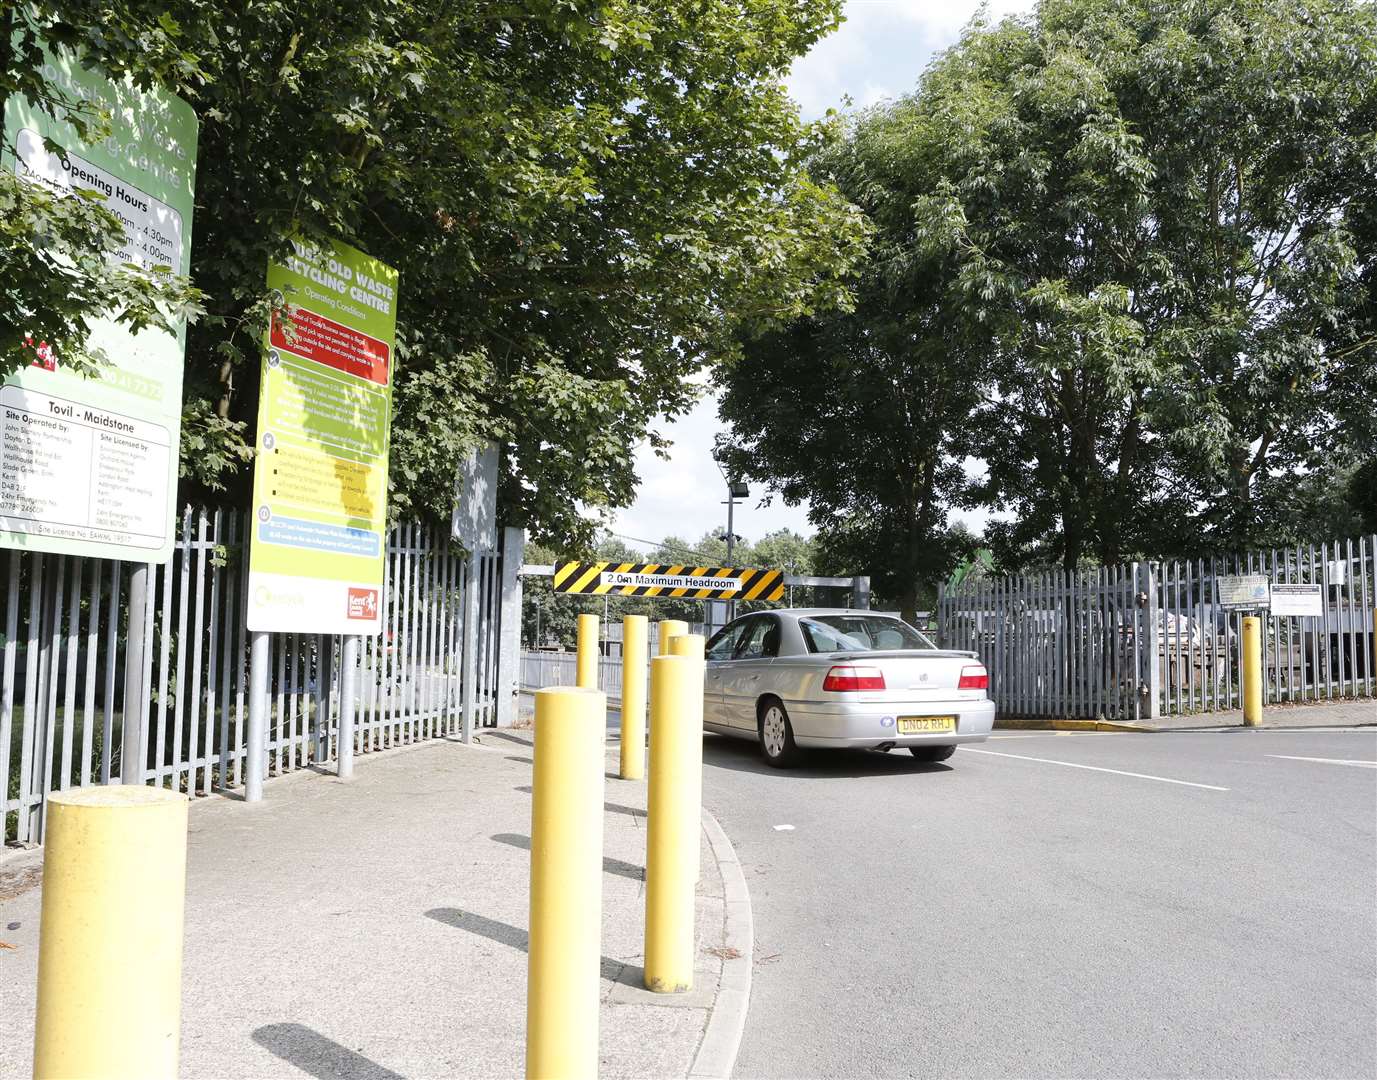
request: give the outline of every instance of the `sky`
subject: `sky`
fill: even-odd
[[[863,107],[910,92],[933,55],[958,41],[961,30],[982,6],[979,0],[847,0],[843,25],[795,64],[787,84],[805,119],[819,118],[830,108]],[[673,443],[668,461],[658,458],[646,444],[637,448],[636,467],[640,482],[637,500],[628,508],[617,513],[611,528],[621,537],[646,546],[670,534],[693,540],[710,530],[725,529],[725,482],[711,456],[714,435],[721,429],[715,398],[706,393],[694,410],[671,422],[661,421],[655,428]],[[777,496],[764,508],[757,504],[771,493],[758,484],[752,485],[751,498],[735,509],[734,532],[752,541],[783,527],[811,535],[806,506],[786,507]],[[990,0],[985,4],[992,19],[1032,7],[1031,0]],[[983,526],[985,515],[964,513],[954,516],[977,529]]]

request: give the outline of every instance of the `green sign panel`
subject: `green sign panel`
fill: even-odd
[[[395,270],[343,243],[316,244],[299,240],[283,263],[270,263],[267,278],[277,308],[265,343],[257,433],[247,626],[252,630],[336,634],[377,633],[381,627],[388,463],[398,275]]]
[[[97,378],[84,378],[66,369],[45,341],[35,341],[35,362],[0,385],[0,544],[37,551],[153,562],[167,561],[173,548],[184,352],[184,327],[175,336],[155,329],[136,334],[92,312],[91,347],[103,350],[110,363]],[[112,134],[98,144],[81,141],[67,122],[54,122],[21,97],[10,97],[4,105],[5,169],[62,195],[81,188],[98,194],[125,224],[125,247],[113,258],[145,267],[170,266],[185,276],[189,271],[198,123],[190,105],[159,89],[144,91],[127,82],[117,84],[82,67],[64,54],[48,53],[44,75],[71,97],[90,99],[113,114]],[[46,149],[45,138],[60,147],[60,154]]]

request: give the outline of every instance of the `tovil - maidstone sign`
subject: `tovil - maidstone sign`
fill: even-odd
[[[184,325],[174,334],[151,328],[135,334],[98,311],[90,317],[90,350],[103,352],[109,363],[90,379],[69,370],[46,341],[35,339],[33,363],[7,377],[0,389],[0,545],[42,552],[122,559],[142,563],[167,561],[173,549],[184,357]],[[142,90],[129,81],[115,82],[85,68],[67,51],[45,52],[44,79],[68,96],[92,102],[112,115],[109,137],[86,144],[67,121],[56,121],[22,97],[12,95],[4,104],[3,167],[62,198],[93,198],[117,215],[124,227],[123,247],[110,256],[113,263],[189,275],[198,123],[190,104],[158,87]]]

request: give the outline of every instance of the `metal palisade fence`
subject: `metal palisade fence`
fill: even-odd
[[[249,671],[244,589],[247,578],[246,516],[240,510],[187,511],[181,518],[175,555],[163,566],[147,566],[145,615],[141,626],[128,626],[132,563],[10,551],[7,557],[0,670],[0,790],[5,842],[33,843],[41,841],[47,792],[128,780],[122,748],[125,716],[138,709],[140,781],[203,795],[244,785]],[[515,618],[500,598],[517,576],[495,553],[471,561],[438,530],[407,523],[391,530],[386,554],[384,631],[362,640],[358,658],[354,750],[363,753],[461,733],[465,703],[471,704],[470,727],[494,726],[512,691],[498,693],[504,606],[514,634]],[[341,691],[341,639],[325,635],[273,634],[267,703],[266,772],[275,776],[335,758]],[[463,652],[466,639],[474,641],[473,687],[465,694]],[[132,633],[142,659],[142,672],[125,671]],[[463,632],[466,609],[477,617],[472,639]]]
[[[992,694],[1001,713],[1008,716],[1137,719],[1235,709],[1241,706],[1239,651],[1243,613],[1222,608],[1216,581],[1227,576],[1262,574],[1274,585],[1319,585],[1322,614],[1308,617],[1264,613],[1263,656],[1264,690],[1268,704],[1371,696],[1377,689],[1377,641],[1374,637],[1374,608],[1377,604],[1377,536],[1208,559],[1144,562],[1080,571],[1011,576],[970,581],[941,597],[938,610],[939,636],[943,646],[977,651],[990,671]]]

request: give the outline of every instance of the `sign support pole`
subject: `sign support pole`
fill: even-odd
[[[342,780],[350,779],[353,771],[355,704],[356,699],[357,671],[360,640],[359,635],[346,635],[342,641],[340,667],[340,711],[337,747],[337,777]]]
[[[142,785],[145,760],[142,752],[147,700],[143,680],[149,564],[139,564],[132,570],[128,596],[127,644],[125,660],[121,763],[121,783],[128,785]]]
[[[270,658],[270,637],[267,631],[252,631],[250,635],[250,697],[245,766],[245,802],[261,801],[266,757],[265,738]]]
[[[476,704],[478,625],[480,617],[480,556],[475,552],[470,554],[466,562],[462,648],[462,694],[461,741],[466,744],[472,742]]]

